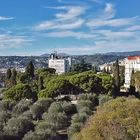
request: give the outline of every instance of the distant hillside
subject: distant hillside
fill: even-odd
[[[104,54],[107,55],[111,55],[124,56],[135,56],[140,55],[140,51],[133,51],[131,52],[111,52]]]
[[[44,54],[40,55],[40,57],[49,57],[51,55],[47,53]]]
[[[63,53],[58,53],[58,56],[62,57],[71,56],[69,54]],[[51,55],[47,53],[44,54],[42,54],[41,57],[49,57]]]
[[[118,58],[119,59],[123,59],[126,57],[124,56],[110,55],[98,54],[94,54],[96,55],[87,55],[75,56],[76,59],[81,60],[83,59],[87,62],[92,64],[99,65],[106,63],[108,63],[114,61]]]
[[[118,58],[119,59],[123,59],[128,56],[133,56],[140,55],[140,51],[134,51],[130,52],[111,52],[103,54],[99,54],[87,55],[71,55],[64,53],[58,53],[59,56],[64,57],[71,56],[77,60],[78,61],[82,60],[83,59],[87,62],[92,64],[99,65],[106,63],[108,63],[114,61]],[[42,54],[44,55],[40,55],[43,57],[49,57],[50,54]]]

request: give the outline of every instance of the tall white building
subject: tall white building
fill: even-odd
[[[51,56],[48,62],[48,67],[50,68],[54,68],[55,69],[57,74],[60,74],[68,72],[70,69],[71,61],[70,60],[72,59],[68,58],[70,59],[62,58],[58,58],[56,54],[51,54]]]
[[[140,71],[140,56],[133,56],[131,57],[127,57],[125,60],[125,82],[124,86],[127,88],[131,87],[130,86],[131,76],[133,68],[135,72],[138,71]]]

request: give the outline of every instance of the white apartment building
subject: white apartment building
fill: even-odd
[[[48,62],[48,67],[50,68],[54,68],[55,69],[57,74],[60,74],[68,72],[70,69],[70,65],[71,61],[70,57],[69,59],[63,58],[59,58],[54,54],[52,54]]]
[[[127,88],[130,88],[130,84],[132,71],[134,68],[135,73],[136,71],[140,71],[140,56],[129,56],[131,57],[127,57],[125,60],[125,82],[124,86]]]

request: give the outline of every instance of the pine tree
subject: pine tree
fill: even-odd
[[[8,69],[6,73],[6,79],[10,79],[12,74],[11,69]]]
[[[94,73],[97,73],[97,68],[94,64],[94,66],[92,66],[92,69]]]
[[[104,66],[103,71],[103,73],[106,73],[106,68]]]
[[[12,85],[16,85],[16,80],[17,72],[14,68],[12,71],[11,81]]]
[[[134,73],[134,69],[132,69],[131,77],[130,86],[130,91],[129,89],[130,94],[134,95],[135,93],[135,80]]]
[[[107,67],[106,73],[109,74],[110,72],[109,67]]]
[[[118,58],[115,63],[114,72],[114,79],[115,93],[115,97],[118,93],[119,95],[120,89],[120,79],[119,72],[120,74],[119,69],[119,63]]]
[[[44,83],[43,81],[43,77],[41,75],[39,78],[38,85],[39,91],[43,89],[44,89],[43,83]]]
[[[33,61],[30,61],[27,66],[25,72],[28,77],[29,78],[33,78],[34,76],[34,66],[32,62]]]

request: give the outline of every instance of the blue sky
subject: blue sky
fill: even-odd
[[[70,54],[89,54],[109,52],[116,51],[131,51],[140,50],[140,0],[0,0],[0,55],[40,55],[44,53],[49,53],[55,50],[59,52],[64,52]]]

